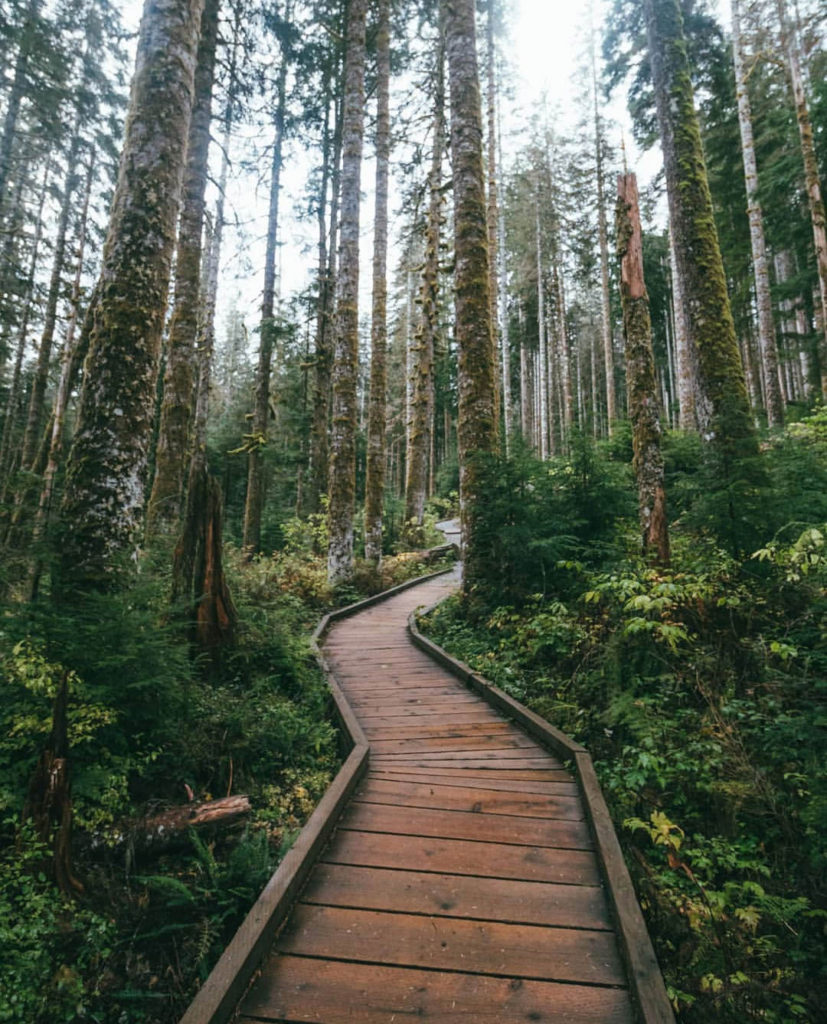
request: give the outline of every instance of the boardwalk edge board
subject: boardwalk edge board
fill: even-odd
[[[368,764],[369,744],[330,668],[319,645],[331,625],[414,586],[453,571],[452,567],[406,581],[387,590],[325,615],[312,635],[311,648],[326,678],[344,740],[350,744],[350,751],[342,766],[290,849],[269,881],[181,1019],[180,1024],[225,1024],[231,1019],[259,964],[268,951],[280,926],[287,917],[319,855],[329,839],[345,806],[365,773]],[[456,544],[447,544],[426,552],[426,562],[457,550]]]
[[[528,733],[563,759],[572,761],[612,912],[639,1024],[676,1024],[660,969],[606,803],[596,775],[591,757],[587,750],[520,703],[420,632],[417,620],[433,611],[441,602],[427,608],[416,610],[409,615],[408,630],[415,645],[452,673],[489,704],[512,719]]]

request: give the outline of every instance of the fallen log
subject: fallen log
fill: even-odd
[[[131,856],[161,851],[186,840],[190,829],[201,831],[224,830],[241,824],[251,811],[249,797],[245,795],[235,795],[212,801],[199,801],[173,807],[155,815],[131,822],[119,833],[117,845],[127,843]]]

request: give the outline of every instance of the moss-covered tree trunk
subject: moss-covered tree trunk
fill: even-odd
[[[321,498],[327,487],[328,436],[330,401],[330,380],[332,356],[331,338],[332,284],[328,271],[328,223],[327,219],[328,191],[331,178],[332,151],[334,144],[330,130],[330,76],[326,77],[325,104],[325,116],[322,147],[322,170],[316,208],[318,232],[318,254],[315,350],[313,364],[313,409],[310,439],[309,479],[304,504],[309,513],[319,513],[321,506]]]
[[[655,90],[677,267],[697,358],[697,411],[703,435],[715,460],[714,470],[722,487],[729,487],[737,477],[736,462],[757,454],[757,441],[748,402],[742,364],[729,303],[692,88],[679,0],[645,0],[649,53]]]
[[[603,123],[600,113],[598,90],[597,61],[594,40],[591,39],[591,50],[592,87],[594,103],[595,165],[595,180],[598,211],[598,240],[600,255],[601,285],[601,333],[605,382],[607,433],[611,438],[617,415],[617,409],[614,374],[614,364],[609,281],[608,229],[605,205],[605,184]]]
[[[693,431],[697,429],[696,404],[696,360],[690,334],[690,327],[684,297],[682,284],[675,251],[673,234],[670,225],[669,236],[669,247],[670,255],[672,314],[674,327],[677,388],[679,407],[679,426],[682,431]]]
[[[498,231],[499,227],[497,186],[496,116],[496,81],[495,64],[496,56],[494,26],[497,0],[488,0],[486,15],[487,141],[486,151],[487,161],[487,216],[489,259],[489,293],[492,341],[492,358],[496,369],[499,361],[498,275],[499,245]],[[501,398],[499,375],[495,368],[494,389],[495,430],[499,434],[499,425]]]
[[[740,30],[740,13],[738,0],[731,0],[732,26],[732,44],[742,153],[744,169],[758,320],[758,339],[763,372],[765,407],[769,427],[784,425],[784,410],[778,376],[778,356],[770,290],[769,269],[763,223],[763,214],[758,194],[758,178],[751,110]]]
[[[804,84],[797,36],[794,26],[790,23],[785,0],[775,0],[782,34],[782,39],[787,55],[787,67],[793,94],[804,168],[805,184],[808,198],[819,287],[821,334],[819,349],[820,353],[822,384],[822,397],[827,399],[827,221],[814,142],[814,136]]]
[[[333,366],[333,402],[330,447],[328,527],[328,579],[334,586],[351,578],[353,568],[353,515],[354,511],[357,416],[359,259],[360,188],[364,123],[365,26],[367,0],[350,0],[347,17],[342,130],[341,218],[340,222],[335,343]]]
[[[420,299],[421,315],[419,324],[413,331],[413,344],[408,347],[410,362],[409,376],[410,386],[406,455],[405,508],[406,534],[411,545],[422,543],[419,528],[423,525],[425,503],[427,494],[434,400],[434,354],[439,325],[439,261],[442,215],[442,158],[445,140],[444,28],[441,22],[434,72],[433,136],[429,180],[429,198]]]
[[[494,366],[490,311],[488,243],[482,149],[482,124],[477,60],[474,0],[444,0],[446,43],[450,83],[451,124],[454,206],[455,293],[459,412],[458,442],[464,549],[464,590],[470,595],[483,575],[485,554],[480,547],[476,529],[478,509],[485,498],[482,488],[484,458],[496,450]]]
[[[265,482],[264,478],[263,449],[267,446],[270,409],[270,384],[272,360],[276,337],[275,307],[276,259],[279,228],[279,211],[287,97],[288,50],[284,44],[281,49],[281,61],[276,89],[275,131],[271,171],[268,220],[261,313],[259,357],[255,383],[254,405],[250,435],[248,439],[248,470],[243,529],[243,546],[251,554],[260,551]],[[283,16],[287,21],[291,17],[292,3],[288,0]]]
[[[193,108],[190,122],[176,258],[173,309],[169,332],[159,432],[155,456],[155,474],[147,511],[147,537],[176,530],[183,511],[185,484],[189,463],[195,394],[195,349],[198,326],[205,196],[208,168],[212,98],[218,31],[219,0],[204,0],[195,77]]]
[[[388,201],[390,149],[390,0],[378,0],[376,47],[377,77],[376,163],[371,342],[371,362],[365,498],[365,558],[377,568],[381,562],[386,453],[385,446],[387,399],[387,285]]]
[[[619,175],[616,214],[617,252],[620,262],[620,286],[624,326],[629,418],[632,424],[634,456],[633,464],[638,486],[640,527],[643,552],[650,560],[668,566],[670,558],[668,531],[665,508],[664,463],[661,448],[662,430],[660,420],[648,296],[643,275],[643,253],[637,184],[635,174]]]
[[[70,456],[61,515],[65,528],[61,554],[61,582],[93,588],[113,585],[117,568],[134,555],[143,524],[145,479],[152,428],[161,334],[166,306],[192,100],[201,0],[147,0],[142,20],[122,156],[102,265],[99,302],[96,307],[78,424]]]

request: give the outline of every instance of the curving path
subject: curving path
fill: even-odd
[[[405,626],[412,610],[435,602],[456,586],[457,575],[434,578],[331,626],[323,650],[371,745],[370,766],[255,982],[241,1006],[240,1021],[388,1024],[412,1019],[453,1024],[509,1024],[525,1021],[615,1024],[634,1020],[630,995],[577,785],[561,763],[412,644]]]

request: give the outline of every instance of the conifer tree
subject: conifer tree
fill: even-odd
[[[371,357],[367,462],[365,492],[365,558],[378,567],[382,556],[382,528],[385,482],[385,445],[387,394],[387,259],[388,237],[388,189],[390,154],[390,0],[378,0],[376,49],[377,84],[376,164],[373,270],[373,298],[371,328]]]
[[[328,578],[333,586],[349,580],[353,570],[353,517],[354,509],[357,412],[359,258],[360,188],[364,121],[364,94],[366,15],[367,0],[350,0],[347,16],[342,128],[341,214],[336,303],[336,330],[333,369],[333,403],[330,442],[328,532]]]
[[[475,529],[477,506],[486,499],[481,490],[484,457],[496,451],[495,408],[495,370],[493,356],[485,191],[482,152],[482,125],[476,43],[474,0],[444,0],[446,23],[446,50],[450,77],[451,145],[453,172],[456,335],[458,350],[459,427],[458,434],[463,530],[465,548],[464,579],[465,593],[471,593],[483,573],[484,552],[480,549]]]
[[[757,454],[757,443],[747,397],[742,363],[735,333],[717,235],[690,74],[679,0],[645,0],[648,45],[666,175],[667,191],[678,273],[682,284],[691,333],[697,352],[697,393],[696,410],[703,438],[709,443],[719,484],[726,490],[738,477],[736,463]]]
[[[145,477],[152,425],[159,353],[177,219],[191,106],[201,5],[200,0],[147,0],[142,21],[119,176],[111,213],[90,345],[89,371],[84,382],[77,429],[71,451],[61,515],[65,527],[61,555],[61,584],[97,588],[114,585],[117,566],[134,554],[143,522]]]

